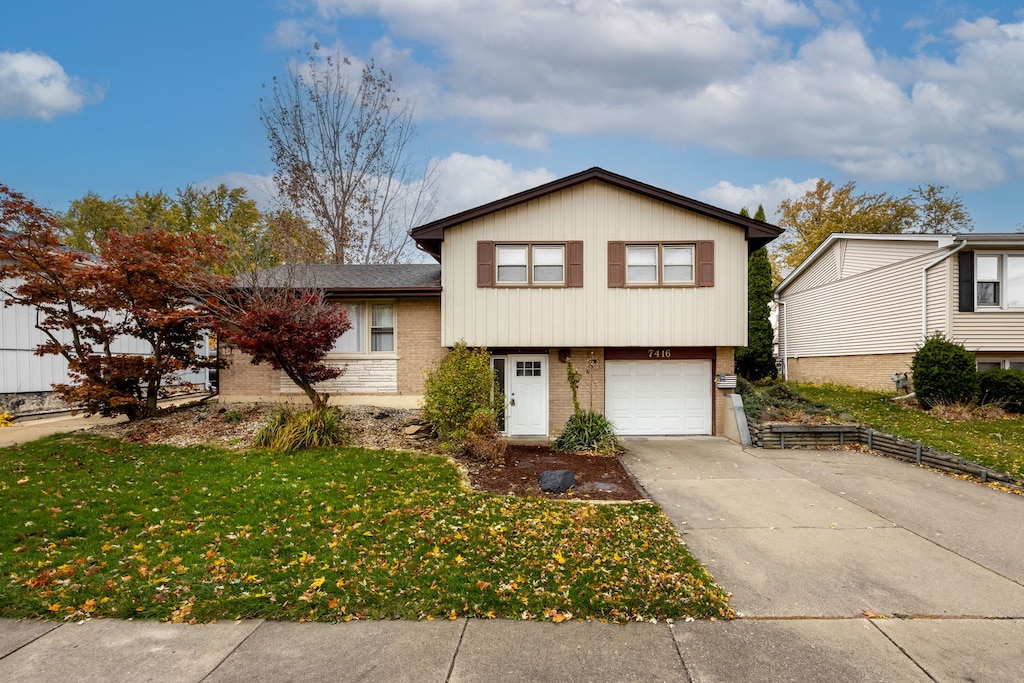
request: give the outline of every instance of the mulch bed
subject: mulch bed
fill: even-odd
[[[466,469],[473,489],[520,496],[531,496],[564,500],[638,500],[647,498],[623,467],[618,458],[569,453],[558,453],[543,445],[509,444],[503,464],[495,465],[467,460],[458,461]],[[550,493],[542,491],[539,486],[539,475],[543,470],[574,470],[576,485],[566,493]]]

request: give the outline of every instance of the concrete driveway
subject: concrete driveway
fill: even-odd
[[[678,634],[681,652],[690,667],[705,663],[712,668],[693,680],[727,680],[730,674],[742,679],[749,659],[728,654],[760,643],[765,662],[814,649],[825,668],[847,666],[851,660],[881,665],[888,659],[909,660],[918,670],[903,676],[889,666],[887,680],[912,680],[922,672],[935,680],[1019,680],[1024,663],[1024,498],[881,456],[858,451],[748,450],[721,438],[629,439],[625,464],[672,521],[695,556],[707,566],[721,586],[733,593],[732,604],[746,619],[725,624],[706,623]],[[874,678],[873,669],[850,675],[850,679]]]

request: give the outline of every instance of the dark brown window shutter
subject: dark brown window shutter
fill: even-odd
[[[477,287],[494,287],[494,273],[494,242],[490,241],[477,241]]]
[[[699,241],[697,244],[697,279],[696,284],[700,287],[707,287],[714,286],[714,241]]]
[[[608,287],[612,288],[625,287],[625,242],[608,242]]]
[[[958,254],[958,260],[959,272],[958,276],[959,294],[959,312],[973,312],[975,309],[975,297],[974,282],[975,268],[974,251],[960,251]]]
[[[566,287],[583,287],[583,254],[584,250],[582,241],[572,241],[567,243],[566,247],[567,253],[567,268]]]

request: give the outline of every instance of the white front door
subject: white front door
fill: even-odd
[[[548,432],[548,359],[546,355],[509,355],[505,371],[506,429],[509,436],[546,436]]]

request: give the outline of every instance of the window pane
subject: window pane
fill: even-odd
[[[998,288],[998,283],[994,282],[978,282],[977,289],[977,305],[999,305]]]
[[[997,369],[1001,369],[1001,363],[998,361],[977,361],[977,371],[982,372],[988,370]]]
[[[654,283],[658,282],[657,273],[657,246],[627,247],[627,283]]]
[[[1005,290],[1006,306],[1014,308],[1024,307],[1024,257],[1016,256],[1007,256],[1006,261],[1006,279]]]
[[[391,304],[374,304],[372,307],[372,327],[393,327],[394,323],[394,306]]]
[[[564,247],[560,246],[534,246],[533,251],[533,282],[550,283],[563,282]]]
[[[999,280],[999,256],[978,256],[976,260],[976,269],[977,267],[976,278],[979,281],[995,281]]]
[[[496,247],[497,277],[497,282],[512,282],[523,283],[527,282],[527,247],[523,245],[507,246]]]
[[[693,247],[687,246],[667,246],[663,248],[664,269],[663,280],[667,282],[693,282]]]
[[[666,266],[673,265],[693,265],[693,248],[688,246],[666,246],[664,249],[664,262]]]
[[[371,351],[378,352],[394,351],[394,308],[392,304],[374,304],[372,308]]]
[[[346,311],[351,328],[342,335],[334,344],[332,351],[350,353],[360,353],[365,351],[365,304],[342,304]]]
[[[1024,370],[1024,361],[1009,361],[1008,365],[1010,370]]]

